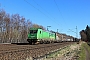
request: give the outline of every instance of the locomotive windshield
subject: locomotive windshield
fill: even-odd
[[[37,30],[30,30],[30,33],[37,33]]]

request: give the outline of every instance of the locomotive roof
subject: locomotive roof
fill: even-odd
[[[35,30],[40,29],[42,28],[30,28],[30,30]]]
[[[41,29],[43,28],[30,28],[30,30],[36,30]],[[53,31],[52,31],[42,30],[50,33],[57,33]]]
[[[56,32],[54,32],[45,30],[47,31],[45,32],[54,33]],[[44,29],[43,31],[45,31]]]

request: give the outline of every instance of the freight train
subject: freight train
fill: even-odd
[[[30,28],[28,35],[28,37],[27,41],[31,44],[40,43],[40,44],[44,43],[48,43],[61,42],[61,40],[59,40],[59,38],[55,32],[46,31],[41,29],[42,28]]]
[[[28,35],[28,37],[27,41],[31,44],[35,44],[40,43],[38,44],[49,43],[53,43],[58,42],[56,43],[60,42],[67,41],[69,40],[62,40],[64,41],[60,40],[60,39],[57,34],[56,32],[52,32],[43,30],[40,28],[30,28]]]

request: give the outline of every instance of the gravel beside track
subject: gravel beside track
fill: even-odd
[[[48,53],[55,50],[67,45],[69,45],[74,43],[76,42],[64,42],[62,43],[58,43],[46,44],[32,45],[23,45],[9,44],[0,44],[0,60],[27,60],[28,57],[28,60],[31,56],[33,59],[38,57],[43,56]]]

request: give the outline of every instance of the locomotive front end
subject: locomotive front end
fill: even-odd
[[[31,28],[28,34],[28,39],[27,40],[31,45],[33,43],[34,45],[37,41],[37,33],[38,29],[35,29]]]

